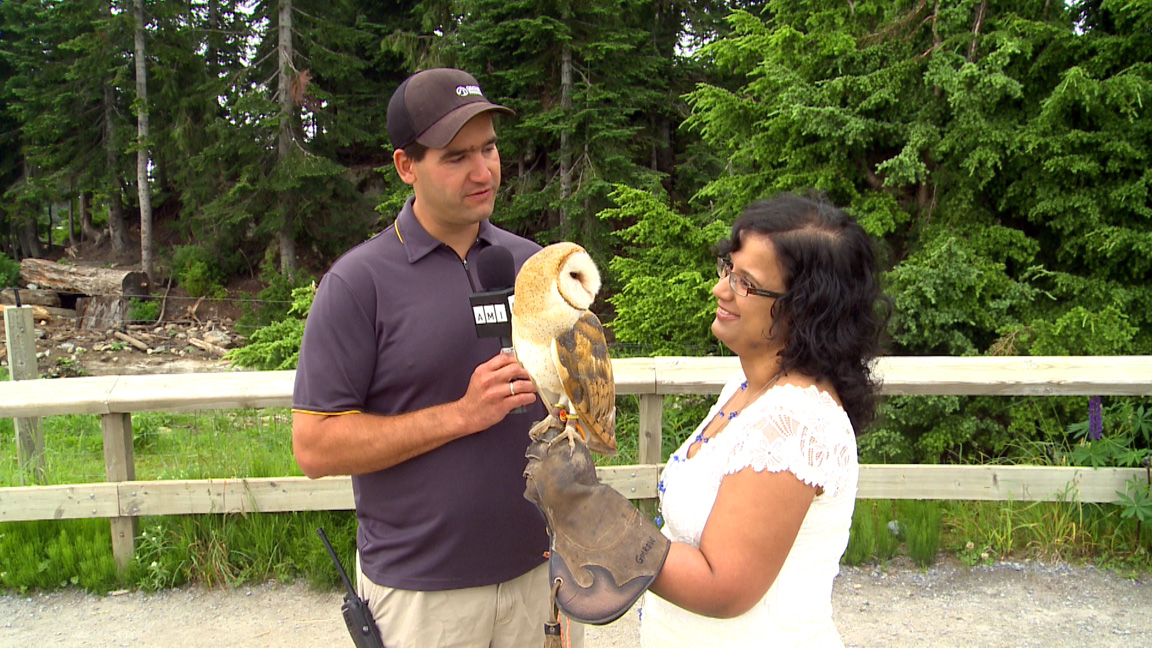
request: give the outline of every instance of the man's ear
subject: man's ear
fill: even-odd
[[[414,184],[416,179],[416,175],[414,167],[415,163],[402,149],[396,149],[393,154],[393,162],[399,176],[403,182],[410,185]]]

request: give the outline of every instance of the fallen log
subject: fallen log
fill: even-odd
[[[79,318],[77,310],[46,306],[32,305],[33,318],[37,321],[46,321],[56,323],[69,323],[74,325],[78,324]]]
[[[19,289],[19,297],[21,305],[34,305],[50,307],[61,307],[61,301],[58,292],[51,290],[43,290]],[[12,289],[0,290],[0,304],[9,305],[15,305],[16,301],[14,293]]]
[[[150,349],[149,345],[134,337],[126,334],[120,331],[114,331],[113,336],[118,339],[127,343],[139,350],[146,352]]]
[[[20,279],[26,284],[34,284],[39,288],[98,297],[143,297],[150,293],[146,274],[136,270],[125,270],[63,264],[39,259],[27,258],[20,261]]]
[[[189,337],[188,340],[189,344],[196,347],[222,357],[227,353],[227,349],[211,343],[198,339]]]

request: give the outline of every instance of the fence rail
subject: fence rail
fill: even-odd
[[[0,521],[15,521],[107,517],[111,522],[114,556],[123,568],[132,557],[137,517],[156,515],[353,509],[351,482],[346,476],[311,480],[299,477],[146,481],[135,481],[131,417],[132,413],[290,407],[294,371],[89,377],[0,383],[0,416],[16,418],[70,414],[101,415],[107,481],[103,483],[0,488]],[[1117,357],[891,357],[879,359],[876,369],[885,395],[1152,395],[1152,356]],[[1144,475],[1140,469],[1007,466],[862,465],[859,498],[1113,502],[1128,480]],[[663,396],[674,394],[715,394],[739,364],[735,358],[659,357],[612,360],[618,394],[640,397],[640,432],[638,465],[598,468],[601,479],[634,500],[656,497],[661,444]]]

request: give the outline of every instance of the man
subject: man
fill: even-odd
[[[509,249],[518,268],[540,246],[490,224],[501,173],[492,113],[512,111],[487,101],[473,76],[456,69],[431,69],[414,74],[400,85],[388,104],[388,126],[396,172],[414,190],[392,226],[342,256],[323,278],[307,321],[294,390],[293,438],[295,458],[307,477],[352,474],[358,523],[359,586],[389,648],[448,646],[542,646],[544,624],[550,611],[550,592],[546,562],[547,536],[542,515],[523,496],[529,426],[546,415],[527,372],[491,338],[478,339],[468,297],[481,289],[474,265],[480,250],[494,244]]]

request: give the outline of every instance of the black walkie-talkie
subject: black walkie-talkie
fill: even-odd
[[[356,590],[343,567],[322,528],[317,528],[317,533],[322,541],[337,569],[347,590],[341,610],[346,624],[355,645],[359,648],[384,648],[380,634],[367,603],[359,597]]]

